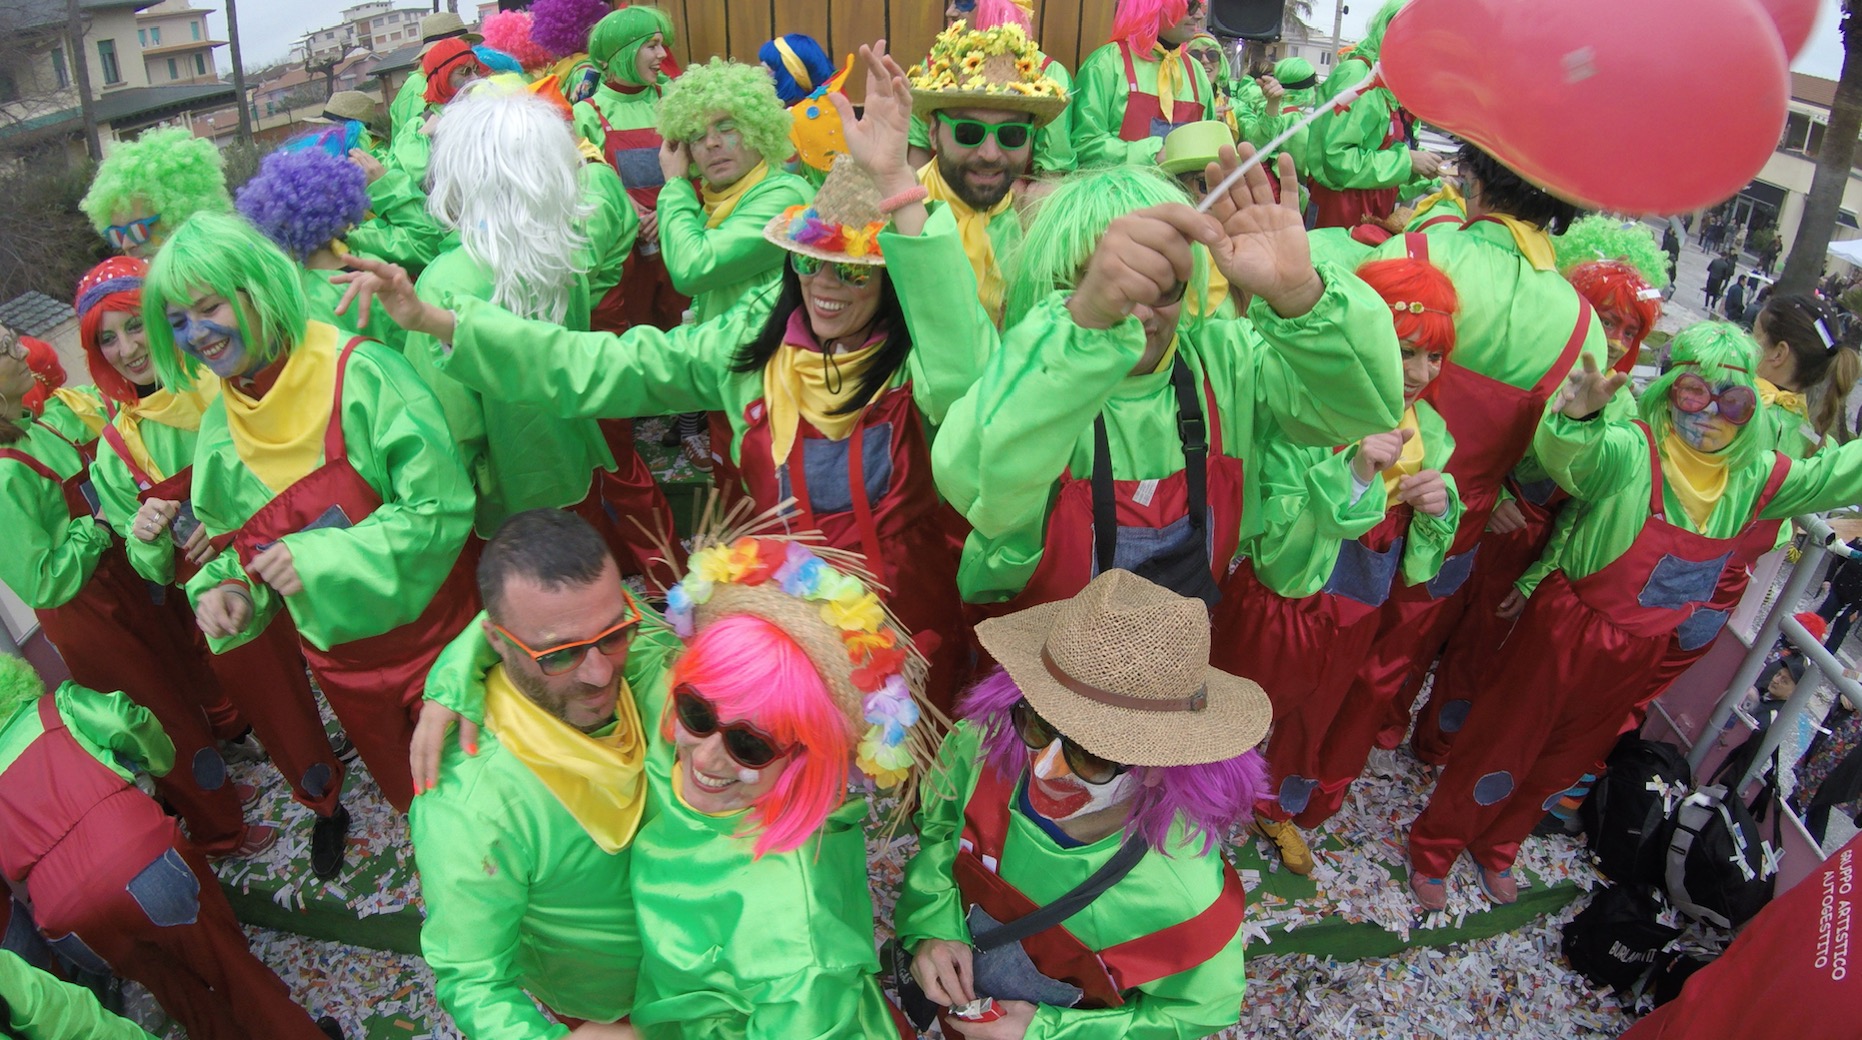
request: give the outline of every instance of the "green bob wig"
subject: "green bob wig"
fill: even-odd
[[[602,69],[606,80],[644,87],[653,85],[640,80],[634,60],[640,48],[655,34],[660,34],[668,48],[674,43],[674,29],[669,16],[658,8],[642,4],[634,4],[603,17],[590,32],[588,54],[591,61]]]
[[[143,287],[142,311],[152,357],[164,385],[190,389],[201,366],[177,348],[168,314],[170,308],[184,309],[201,294],[212,293],[233,304],[246,345],[264,363],[269,363],[302,339],[307,327],[307,305],[299,269],[275,243],[242,218],[227,214],[201,213],[184,223],[161,249],[150,268]],[[241,295],[249,302],[260,327],[249,328],[244,309],[238,306]]]
[[[0,725],[4,725],[23,706],[33,703],[45,692],[43,682],[30,663],[23,658],[10,654],[0,654]]]
[[[762,65],[751,66],[714,57],[705,64],[693,66],[666,86],[660,103],[658,131],[667,141],[690,141],[703,135],[715,117],[734,119],[746,145],[773,166],[781,164],[795,149],[789,135],[794,121],[776,94],[772,78]]]
[[[129,143],[117,145],[100,164],[91,185],[80,205],[96,231],[102,235],[118,214],[130,209],[133,202],[140,199],[151,215],[160,215],[162,225],[171,233],[196,212],[230,212],[234,206],[224,181],[224,165],[220,151],[208,140],[193,137],[186,129],[177,127],[151,131]]]
[[[1191,202],[1183,188],[1155,167],[1124,165],[1091,169],[1068,176],[1037,205],[1022,242],[1006,267],[1004,328],[1011,328],[1054,291],[1071,288],[1090,260],[1110,223],[1121,216],[1153,205]],[[1201,245],[1193,247],[1194,269],[1186,298],[1201,299],[1206,296],[1208,257]],[[1187,307],[1180,320],[1186,324],[1195,320]]]
[[[1727,383],[1756,389],[1754,374],[1758,355],[1756,344],[1743,330],[1725,321],[1698,322],[1679,333],[1670,344],[1670,369],[1645,389],[1639,401],[1639,412],[1660,445],[1672,427],[1668,395],[1671,385],[1683,374],[1694,373],[1713,386]],[[1763,423],[1757,414],[1740,430],[1728,446],[1717,453],[1730,468],[1748,465],[1765,450]]]
[[[1667,256],[1648,227],[1642,223],[1598,215],[1591,215],[1578,220],[1560,235],[1553,236],[1558,269],[1567,273],[1575,266],[1597,260],[1620,260],[1632,265],[1648,284],[1658,290],[1669,283]]]

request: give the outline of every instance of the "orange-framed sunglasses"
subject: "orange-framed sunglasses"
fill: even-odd
[[[591,648],[607,656],[621,652],[630,644],[635,631],[642,621],[642,613],[636,600],[627,593],[628,615],[615,625],[590,639],[566,643],[540,650],[531,648],[511,632],[495,622],[491,623],[493,628],[531,658],[545,675],[554,676],[564,674],[580,666]]]

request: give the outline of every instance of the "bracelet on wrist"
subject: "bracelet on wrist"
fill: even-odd
[[[878,203],[878,211],[883,214],[889,214],[914,203],[921,202],[928,198],[928,189],[920,183],[882,200]]]

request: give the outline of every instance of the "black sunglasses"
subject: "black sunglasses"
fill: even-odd
[[[1038,751],[1047,748],[1056,740],[1061,741],[1063,757],[1074,774],[1087,783],[1097,785],[1107,784],[1130,767],[1091,754],[1057,731],[1024,700],[1017,703],[1011,710],[1011,717],[1020,738],[1029,750]]]
[[[679,723],[690,735],[702,739],[715,732],[721,733],[724,749],[731,759],[747,769],[760,770],[792,749],[779,743],[746,721],[720,725],[715,706],[689,684],[682,684],[673,691],[674,706]]]

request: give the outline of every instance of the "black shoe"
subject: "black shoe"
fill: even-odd
[[[332,1040],[345,1040],[345,1036],[340,1024],[333,1016],[323,1016],[316,1021],[317,1027]]]
[[[338,805],[335,812],[329,816],[316,818],[311,838],[311,864],[314,875],[323,880],[331,880],[338,876],[343,868],[346,849],[346,837],[350,822],[350,815],[345,807]]]

